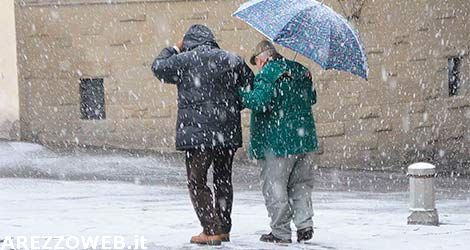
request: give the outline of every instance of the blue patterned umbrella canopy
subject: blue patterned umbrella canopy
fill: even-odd
[[[349,72],[365,79],[368,79],[368,68],[366,55],[362,46],[357,32],[349,24],[347,20],[327,6],[314,0],[252,0],[242,5],[233,15],[250,25],[274,42],[288,48],[309,58],[316,62],[324,69],[334,69]]]

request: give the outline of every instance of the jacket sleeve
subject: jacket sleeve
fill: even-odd
[[[181,61],[175,49],[170,47],[162,50],[162,51],[157,57],[154,61],[152,65],[152,70],[154,74],[161,82],[166,83],[176,84],[176,83],[180,82],[181,76],[181,72],[180,70],[182,66]]]
[[[253,89],[245,87],[240,90],[240,94],[242,98],[243,103],[245,107],[251,109],[252,111],[262,113],[267,111],[270,109],[270,105],[274,97],[275,87],[276,82],[281,76],[283,72],[275,67],[270,67],[261,71],[256,77],[253,85]]]
[[[240,74],[241,77],[239,77],[240,85],[238,86],[245,87],[249,86],[251,90],[252,87],[253,89],[253,83],[255,78],[254,74],[249,66],[245,63],[243,63],[242,66]]]
[[[237,72],[238,76],[237,81],[237,87],[238,89],[242,89],[246,88],[250,89],[252,88],[255,76],[250,67],[241,59],[242,63],[241,63]],[[238,106],[239,110],[242,110],[246,108],[246,107],[243,102],[242,97],[241,91],[240,91],[236,94],[238,94]]]

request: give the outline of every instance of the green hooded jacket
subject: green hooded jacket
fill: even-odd
[[[249,154],[251,158],[260,159],[265,159],[266,156],[285,157],[314,151],[318,149],[318,143],[312,110],[312,106],[316,103],[316,92],[313,85],[311,75],[308,69],[299,63],[282,58],[269,61],[256,76],[254,82],[252,90],[246,89],[242,89],[240,92],[245,107],[251,109],[250,136]]]

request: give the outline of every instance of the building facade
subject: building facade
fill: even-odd
[[[261,37],[257,32],[231,16],[243,0],[189,1],[141,0],[18,0],[15,4],[18,58],[21,138],[25,140],[60,146],[86,145],[170,152],[174,151],[174,142],[176,111],[176,90],[174,86],[162,84],[153,77],[150,67],[154,58],[164,46],[171,45],[181,37],[192,23],[205,23],[214,30],[221,47],[248,57],[252,49]],[[332,167],[399,170],[416,161],[424,160],[436,163],[441,170],[466,170],[470,164],[470,20],[470,2],[466,0],[389,1],[385,0],[325,0],[326,4],[345,16],[356,26],[364,43],[370,64],[370,80],[365,81],[344,73],[322,70],[310,61],[300,58],[314,73],[319,102],[314,109],[322,149],[310,157],[319,166]],[[244,111],[244,142],[248,141],[248,111]],[[292,58],[293,52],[281,48],[282,54]]]
[[[18,139],[19,133],[19,101],[18,92],[17,69],[16,41],[14,7],[14,0],[4,0],[0,2],[0,25],[2,33],[0,37],[0,139],[4,139],[11,140]]]

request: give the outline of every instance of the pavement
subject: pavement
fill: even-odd
[[[136,185],[131,183],[94,181],[64,181],[37,179],[0,179],[0,237],[46,235],[65,236],[118,235],[131,240],[138,236],[146,237],[148,249],[156,250],[165,249],[212,249],[188,244],[189,237],[200,232],[199,224],[191,205],[186,189],[179,187],[144,185]],[[313,192],[315,233],[314,240],[305,244],[296,243],[284,245],[275,245],[258,242],[260,234],[269,232],[269,222],[260,191],[236,191],[233,213],[232,242],[223,244],[219,249],[322,249],[326,250],[405,249],[423,250],[444,249],[467,249],[470,242],[470,195],[466,194],[457,199],[439,196],[437,202],[441,223],[439,227],[429,226],[407,225],[408,208],[408,197],[406,192],[379,193],[359,192]]]
[[[182,155],[165,156],[114,151],[78,150],[71,152],[51,150],[36,144],[0,141],[0,240],[8,236],[57,235],[122,235],[131,240],[137,235],[144,236],[149,242],[149,249],[208,249],[187,244],[189,237],[199,232],[200,228],[185,187],[185,173]],[[407,225],[408,207],[408,179],[403,172],[349,171],[319,168],[315,170],[315,191],[313,195],[315,215],[315,239],[307,244],[272,245],[258,242],[259,234],[269,232],[269,222],[259,186],[259,169],[251,162],[236,161],[234,169],[235,200],[233,214],[234,225],[232,235],[232,242],[216,248],[223,249],[423,249],[467,249],[470,244],[470,179],[459,176],[440,176],[436,177],[437,205],[441,224],[437,227],[429,226]]]

